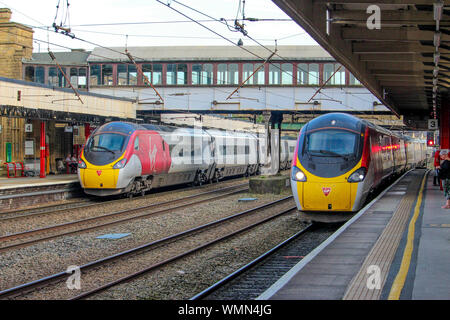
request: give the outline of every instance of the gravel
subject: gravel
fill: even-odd
[[[130,222],[104,229],[72,236],[68,236],[40,243],[10,252],[0,253],[0,286],[1,290],[48,275],[66,270],[68,266],[79,265],[155,240],[231,214],[231,213],[247,209],[281,198],[286,195],[256,195],[258,200],[251,202],[237,202],[239,198],[256,196],[244,193],[212,202],[199,205],[159,216]],[[127,237],[116,240],[100,240],[95,237],[107,233],[132,233]],[[177,268],[174,274],[168,273],[169,278],[180,277],[184,278],[192,273],[185,268]],[[155,298],[145,290],[129,295],[135,298]],[[166,274],[163,270],[156,272],[162,281],[155,285],[166,289],[167,278],[160,275]],[[269,235],[268,241],[281,233],[276,227],[272,232],[264,231],[262,235]],[[124,199],[120,206],[143,205],[140,201],[132,202]],[[199,270],[208,270],[208,266],[203,264],[212,259],[200,259],[203,265]],[[170,299],[172,295],[157,294],[156,298],[166,298]],[[37,292],[29,298],[39,298],[41,293]],[[165,194],[163,200],[169,200],[171,194]],[[234,266],[234,263],[227,259],[227,266]],[[256,247],[261,248],[266,247],[259,243]],[[118,203],[112,208],[118,211]],[[243,241],[244,246],[252,241]],[[200,283],[210,282],[202,279]],[[296,221],[297,229],[300,222]],[[196,193],[196,190],[186,191]],[[178,192],[175,197],[181,197]],[[223,276],[223,270],[218,273]]]

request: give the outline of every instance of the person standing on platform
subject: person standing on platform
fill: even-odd
[[[443,160],[440,167],[439,173],[439,177],[442,181],[446,203],[442,208],[445,209],[450,209],[450,157],[448,151],[449,150],[441,150],[440,153],[441,160]]]
[[[435,174],[433,178],[433,185],[436,186],[441,184],[440,180],[438,176],[439,175],[440,163],[440,151],[441,150],[437,149],[434,154],[434,160]]]

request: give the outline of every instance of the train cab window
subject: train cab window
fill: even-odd
[[[358,134],[347,131],[341,130],[322,130],[311,133],[307,136],[307,140],[306,151],[313,155],[318,156],[325,156],[323,157],[332,156],[330,157],[348,156],[354,154],[356,150],[357,144]]]
[[[104,133],[98,134],[93,136],[88,143],[87,147],[89,151],[106,152],[110,152],[114,153],[117,151],[122,151],[123,148],[127,139],[127,136],[121,134],[111,133]]]

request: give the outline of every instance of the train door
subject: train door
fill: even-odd
[[[375,131],[371,131],[374,133],[370,135],[371,152],[372,150],[371,157],[371,165],[373,166],[374,178],[374,184],[375,186],[379,184],[379,183],[382,179],[383,171],[383,158],[381,144],[381,134]]]

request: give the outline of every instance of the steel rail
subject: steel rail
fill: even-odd
[[[315,225],[312,223],[307,226],[303,229],[264,253],[247,264],[220,280],[204,290],[189,299],[190,300],[199,300],[211,294],[243,273],[249,270],[257,264],[262,261],[273,253],[277,251],[300,236],[305,234],[307,232],[311,231]]]
[[[175,239],[183,237],[187,235],[210,227],[238,217],[260,210],[264,209],[290,199],[292,198],[292,196],[288,196],[281,199],[250,209],[238,213],[194,228],[153,241],[128,250],[126,250],[110,256],[91,262],[79,267],[79,271],[84,271],[94,267],[97,267],[106,263],[150,248]],[[58,281],[67,276],[70,275],[64,271],[39,279],[26,283],[1,291],[0,292],[0,299],[25,293],[35,288],[44,286],[46,284]],[[288,211],[292,211],[296,207],[292,207]],[[77,296],[77,297],[81,298],[81,296]]]
[[[89,223],[89,227],[82,229],[67,232],[27,241],[7,246],[0,247],[0,252],[33,244],[39,242],[68,235],[92,230],[120,223],[127,222],[132,220],[144,218],[149,216],[168,212],[199,204],[207,201],[211,201],[239,193],[248,189],[248,187],[238,188],[248,184],[246,183],[238,185],[205,192],[198,194],[188,196],[178,199],[156,203],[131,209],[123,210],[100,216],[86,219],[73,221],[57,225],[8,235],[0,237],[0,242],[11,241],[29,237],[33,235],[44,233],[61,229],[66,229],[72,226]],[[222,192],[229,189],[239,189],[220,195],[211,197],[202,200],[160,210],[121,219],[93,226],[90,224],[93,222],[118,216],[136,213],[145,210],[155,207],[172,204],[196,198],[213,193]]]

